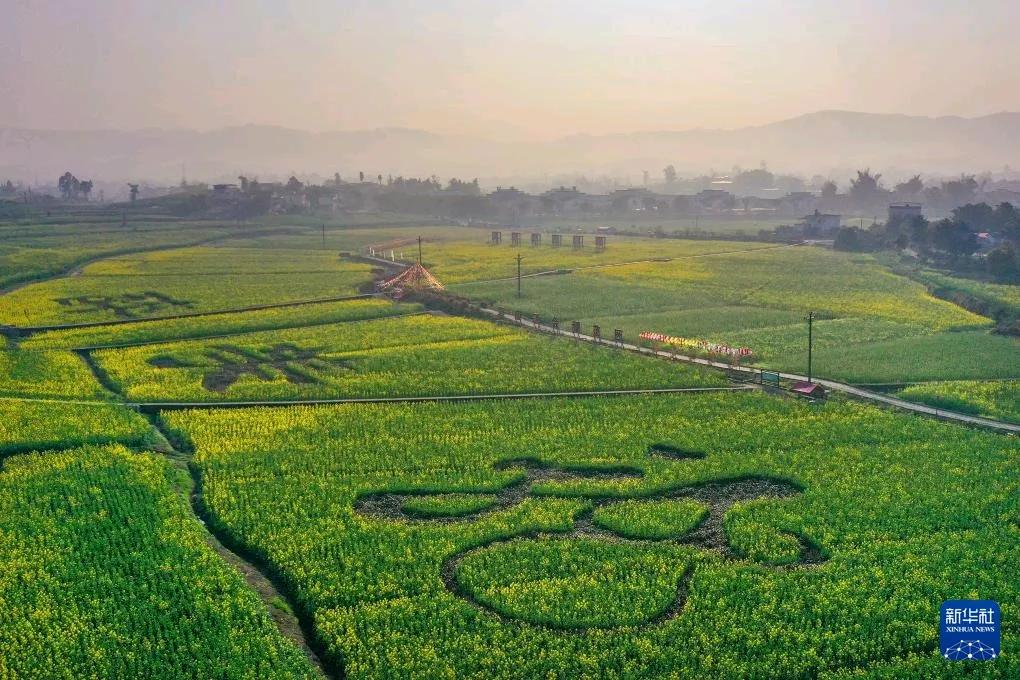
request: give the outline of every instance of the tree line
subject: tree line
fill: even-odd
[[[951,216],[932,222],[921,216],[891,219],[864,229],[850,226],[842,227],[837,234],[834,245],[836,249],[849,251],[910,250],[922,259],[962,269],[972,269],[975,265],[972,256],[980,250],[985,250],[984,264],[988,274],[1000,280],[1009,281],[1016,280],[1020,272],[1018,253],[1020,249],[1020,210],[1010,203],[1004,202],[995,207],[982,202],[964,204],[953,209]]]

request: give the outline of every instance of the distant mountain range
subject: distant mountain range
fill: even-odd
[[[1020,113],[1007,112],[975,118],[914,116],[836,111],[823,111],[765,125],[732,129],[701,129],[602,135],[575,135],[551,141],[514,143],[404,129],[316,133],[271,126],[240,126],[209,131],[150,129],[127,131],[60,131],[0,128],[0,179],[49,180],[69,169],[78,176],[110,181],[177,182],[185,166],[188,178],[209,181],[235,178],[238,173],[265,178],[314,173],[330,178],[336,171],[349,180],[361,170],[368,174],[478,178],[488,182],[517,178],[521,181],[576,174],[639,178],[645,169],[657,180],[666,164],[673,164],[681,175],[707,172],[711,168],[727,173],[732,166],[757,167],[764,160],[776,171],[829,175],[845,180],[853,169],[867,167],[895,176],[908,173],[947,174],[1001,170],[1006,164],[1020,165]]]

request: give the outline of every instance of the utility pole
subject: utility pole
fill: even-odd
[[[322,249],[326,250],[326,248],[325,226],[323,222],[322,227]]]
[[[422,265],[422,238],[420,235],[418,238],[418,263]]]
[[[521,265],[522,257],[519,252],[516,257],[517,265],[517,296],[519,299],[522,295],[521,290]]]
[[[812,327],[813,323],[813,311],[809,312],[808,321],[808,377],[808,382],[812,383],[812,355],[813,335],[813,331]]]

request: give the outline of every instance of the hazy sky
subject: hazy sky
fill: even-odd
[[[316,130],[358,129],[395,126],[504,138],[554,137],[564,134],[738,126],[763,123],[821,109],[970,116],[1020,108],[1020,3],[1015,0],[809,0],[760,0],[756,2],[561,1],[471,2],[452,0],[289,1],[127,0],[76,1],[0,0],[0,126],[59,128],[215,127],[252,123]]]

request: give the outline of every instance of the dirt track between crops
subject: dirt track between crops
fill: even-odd
[[[240,573],[248,584],[261,598],[270,617],[282,635],[298,647],[322,676],[332,678],[343,677],[342,669],[324,663],[324,649],[315,636],[311,617],[299,609],[295,599],[289,595],[279,580],[275,578],[270,567],[251,553],[223,529],[218,529],[212,513],[206,504],[203,492],[203,481],[199,468],[190,460],[190,456],[175,445],[176,436],[167,429],[157,414],[148,418],[153,430],[163,442],[163,453],[170,459],[172,464],[187,471],[191,486],[187,490],[188,506],[203,530],[207,544],[223,559]]]

